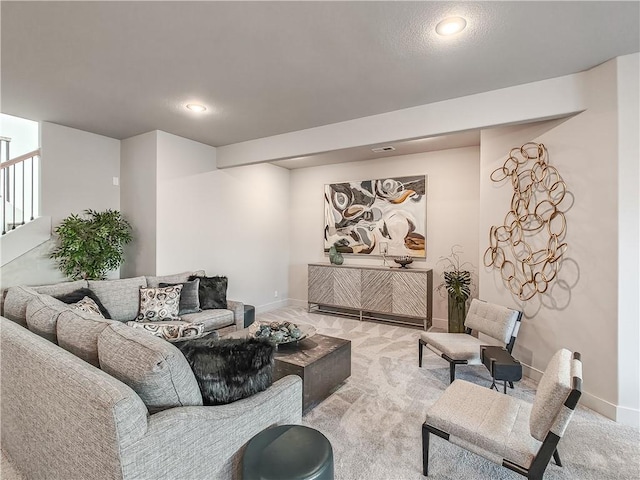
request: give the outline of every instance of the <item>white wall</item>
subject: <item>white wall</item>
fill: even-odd
[[[307,263],[328,261],[323,250],[323,232],[324,218],[323,195],[325,184],[339,182],[421,174],[427,175],[427,256],[425,260],[414,261],[414,267],[434,268],[434,287],[440,283],[440,267],[435,266],[438,259],[449,254],[452,245],[460,244],[464,250],[463,261],[471,261],[477,268],[479,197],[479,147],[462,148],[364,161],[291,170],[290,266],[289,271],[290,299],[295,302],[307,304]],[[446,300],[435,293],[433,315],[444,326],[447,318]],[[365,258],[346,255],[345,264],[382,265],[382,257]]]
[[[123,189],[127,192],[145,188],[153,175],[148,169],[157,172],[156,184],[148,186],[150,192],[155,188],[155,210],[152,214],[150,204],[123,200],[132,219],[142,215],[155,216],[155,235],[138,242],[129,253],[130,257],[144,256],[144,262],[136,262],[133,274],[167,274],[188,270],[205,269],[208,275],[225,275],[229,277],[228,298],[255,305],[259,311],[274,308],[285,303],[288,296],[289,200],[289,171],[280,167],[265,165],[234,168],[222,171],[216,168],[216,149],[184,138],[158,131],[147,134],[145,140],[137,137],[123,141],[127,148],[132,147],[131,141],[155,143],[155,158],[150,159],[153,146],[139,147],[145,154],[144,167],[140,164],[135,168],[124,166],[132,157],[123,146],[123,172],[126,167],[128,180],[123,180]],[[148,257],[150,251],[155,251],[153,260]],[[151,219],[145,229],[151,230]]]
[[[39,141],[38,122],[17,117],[5,114],[0,114],[0,136],[11,138],[9,155],[11,160],[23,154],[36,150],[39,146]],[[3,147],[1,160],[6,161],[4,148]]]
[[[66,217],[73,213],[81,214],[85,209],[105,210],[110,209],[120,209],[120,194],[119,187],[113,185],[113,177],[120,177],[120,141],[106,137],[46,122],[42,122],[40,128],[41,164],[41,215],[50,217],[53,230]],[[28,284],[32,285],[54,283],[63,279],[55,263],[49,259],[48,255],[54,246],[54,242],[48,242],[3,266],[0,271],[3,287],[20,284]],[[119,271],[109,273],[109,277],[118,276]]]
[[[589,72],[589,108],[584,112],[564,121],[552,121],[534,125],[524,125],[483,130],[481,135],[480,256],[488,246],[488,232],[492,225],[500,225],[508,211],[513,190],[510,184],[495,184],[490,179],[490,173],[503,164],[511,148],[533,141],[545,144],[549,153],[549,162],[559,170],[571,195],[562,205],[571,207],[566,213],[567,225],[566,241],[569,247],[557,278],[544,295],[537,295],[523,304],[505,287],[498,271],[484,267],[480,273],[480,297],[489,301],[524,309],[525,316],[514,351],[516,357],[536,371],[543,371],[552,355],[561,347],[581,352],[584,368],[584,393],[582,403],[614,419],[617,400],[617,330],[618,326],[617,303],[618,272],[617,267],[617,138],[616,71],[615,62],[609,62]]]
[[[52,225],[54,229],[64,218],[73,213],[81,213],[86,209],[103,210],[120,208],[120,187],[113,185],[113,177],[120,177],[120,141],[118,140],[47,122],[42,122],[40,132],[42,185],[41,214],[52,217]]]
[[[121,155],[120,166],[122,177],[120,182],[121,186],[121,212],[131,224],[133,239],[131,243],[125,247],[125,261],[121,267],[122,277],[129,277],[144,275],[153,275],[156,271],[156,226],[157,162],[157,132],[154,131],[121,141]]]
[[[618,218],[618,243],[619,247],[618,264],[618,319],[618,419],[625,423],[640,426],[640,415],[638,411],[640,404],[640,317],[640,258],[639,254],[640,236],[640,109],[639,86],[640,54],[622,56],[616,60],[618,69],[618,112],[619,138],[618,201],[619,205]]]

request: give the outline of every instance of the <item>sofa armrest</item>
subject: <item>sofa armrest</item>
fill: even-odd
[[[235,324],[238,330],[244,328],[244,305],[242,302],[230,300],[227,300],[227,308],[233,312],[234,316]]]
[[[238,473],[244,447],[251,438],[266,428],[276,425],[301,423],[302,414],[302,380],[296,376],[287,376],[275,382],[266,390],[250,397],[226,405],[210,406],[177,407],[151,415],[146,434],[139,442],[122,450],[122,461],[124,478],[145,478],[164,479],[186,478],[195,479],[226,478],[239,478]]]

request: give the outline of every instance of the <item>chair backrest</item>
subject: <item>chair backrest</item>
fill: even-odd
[[[471,302],[465,321],[465,327],[469,329],[477,331],[503,342],[507,346],[509,351],[513,348],[513,344],[518,333],[522,312],[511,309],[503,306],[481,301],[474,298]]]
[[[562,437],[574,411],[576,405],[581,395],[582,377],[582,364],[579,353],[572,354],[568,349],[561,349],[551,359],[539,383],[530,417],[530,434],[539,441],[544,441],[548,433],[552,432],[559,437]]]

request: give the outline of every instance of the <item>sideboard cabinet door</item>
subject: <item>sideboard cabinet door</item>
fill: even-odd
[[[392,279],[391,272],[382,270],[372,270],[362,269],[362,310],[371,312],[388,313],[392,313]]]
[[[392,313],[394,314],[415,317],[427,317],[427,274],[404,272],[392,272]]]
[[[314,303],[329,305],[334,305],[333,273],[334,269],[328,266],[308,265],[308,301]]]
[[[361,309],[361,274],[360,270],[352,269],[347,269],[333,268],[333,293],[334,305],[339,306],[343,306],[347,308]]]

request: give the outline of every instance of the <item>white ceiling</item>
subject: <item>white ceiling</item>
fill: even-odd
[[[215,146],[225,145],[583,71],[616,56],[640,51],[639,2],[209,2],[1,2],[1,110],[5,113],[39,121],[48,121],[120,139],[158,129]],[[453,14],[466,17],[469,28],[455,38],[436,37],[433,29],[439,20]],[[182,107],[191,101],[209,105],[208,112],[196,116]],[[464,137],[447,139],[458,143],[471,141]]]

